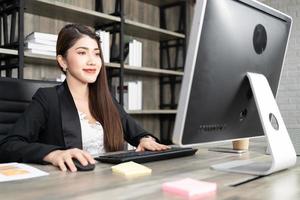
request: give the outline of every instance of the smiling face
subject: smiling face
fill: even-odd
[[[102,66],[102,62],[100,56],[100,50],[98,45],[96,41],[88,36],[85,35],[78,40],[77,40],[73,46],[69,48],[65,57],[62,57],[60,54],[57,59],[59,63],[62,68],[67,68],[67,80],[74,81],[78,81],[84,84],[92,83],[96,81],[97,78]]]

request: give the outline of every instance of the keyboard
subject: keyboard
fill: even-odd
[[[163,160],[180,157],[193,155],[196,153],[197,149],[190,148],[186,148],[172,147],[172,148],[162,151],[145,151],[141,152],[129,151],[118,153],[114,153],[107,155],[108,154],[104,155],[94,158],[97,160],[101,162],[108,163],[117,164],[125,162],[132,161],[139,163],[143,163],[148,162]]]

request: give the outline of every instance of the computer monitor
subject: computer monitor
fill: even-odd
[[[289,164],[285,163],[281,166],[276,166],[272,163],[261,171],[255,169],[251,174],[268,174],[294,164],[296,158],[293,147],[274,98],[277,92],[292,24],[292,18],[257,1],[247,0],[196,0],[193,21],[189,39],[189,44],[186,59],[185,68],[172,140],[181,146],[194,146],[206,143],[267,135],[272,154],[274,161],[274,154],[278,152],[279,161],[285,155],[276,148],[277,144],[270,144],[275,139],[275,143],[283,141],[279,148],[283,149],[288,146],[286,151],[281,151],[292,155]],[[236,167],[240,164],[234,164],[229,167]],[[277,139],[273,134],[280,135]]]

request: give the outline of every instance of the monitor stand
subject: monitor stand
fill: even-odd
[[[248,152],[248,150],[246,149],[236,149],[228,147],[210,147],[212,148],[208,148],[208,151],[220,152],[224,153],[228,153],[241,154]]]
[[[268,82],[264,75],[260,74],[252,73],[247,73],[247,77],[248,77],[255,101],[264,133],[266,137],[271,158],[271,162],[265,162],[267,161],[260,162],[252,160],[240,160],[234,161],[213,165],[211,167],[216,170],[218,170],[230,172],[243,173],[255,175],[268,175],[275,172],[286,169],[295,165],[296,163],[296,153],[283,120],[276,102]]]

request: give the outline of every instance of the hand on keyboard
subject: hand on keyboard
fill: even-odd
[[[154,138],[150,136],[147,136],[142,138],[141,137],[140,142],[136,150],[137,151],[143,151],[147,150],[154,151],[160,151],[169,149],[170,147],[167,146],[162,144],[157,143]]]

